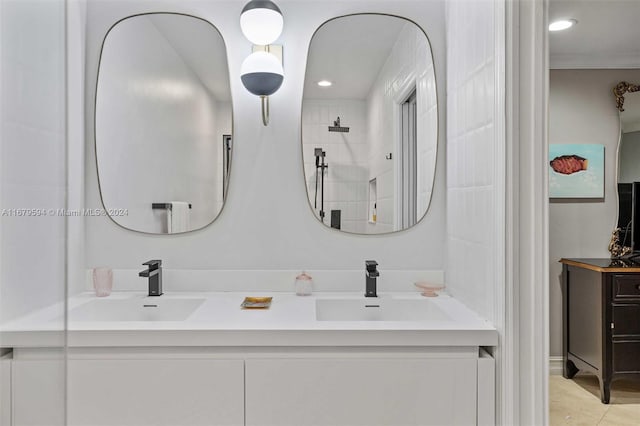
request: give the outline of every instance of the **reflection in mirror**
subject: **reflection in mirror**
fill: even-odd
[[[619,205],[618,224],[620,245],[624,247],[630,247],[635,251],[640,250],[640,226],[637,226],[640,221],[634,219],[634,210],[640,206],[640,94],[638,86],[626,83],[619,83],[614,90],[620,117],[620,144],[618,148],[618,195]]]
[[[178,233],[199,229],[211,223],[221,211],[226,196],[232,147],[232,113],[229,77],[225,44],[216,27],[201,19],[180,14],[155,13],[133,16],[120,21],[110,29],[103,43],[98,75],[95,112],[96,155],[101,196],[105,208],[115,222],[127,229],[149,233]]]
[[[438,115],[434,67],[430,45],[425,33],[411,21],[393,16],[373,14],[361,14],[336,18],[322,25],[311,39],[304,87],[302,129],[303,158],[309,202],[317,218],[327,226],[350,233],[377,234],[398,231],[412,227],[424,216],[429,206],[435,173],[438,131]]]

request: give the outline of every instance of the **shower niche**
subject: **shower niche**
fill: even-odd
[[[344,232],[362,234],[383,234],[410,228],[419,222],[429,208],[435,173],[438,133],[438,109],[433,59],[429,41],[423,30],[410,20],[394,16],[375,14],[355,14],[332,19],[321,26],[312,38],[309,50],[302,107],[302,138],[304,169],[309,203],[316,218],[326,226]]]

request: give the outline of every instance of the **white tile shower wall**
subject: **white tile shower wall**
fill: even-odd
[[[207,225],[217,215],[222,198],[222,185],[220,169],[212,166],[220,161],[222,150],[222,137],[218,127],[229,128],[231,124],[221,123],[220,108],[230,104],[217,102],[196,73],[176,50],[164,32],[165,21],[156,22],[157,17],[138,17],[121,22],[109,33],[102,55],[99,96],[97,102],[96,136],[103,200],[107,208],[128,209],[127,215],[117,217],[117,222],[128,228],[148,232],[167,232],[167,210],[151,210],[153,202],[185,201],[192,204],[190,211],[190,225],[196,229]],[[129,141],[126,149],[120,144],[108,142],[125,138]],[[140,167],[149,167],[150,173],[140,173]],[[112,162],[103,162],[104,158],[118,159]]]
[[[494,320],[494,292],[496,276],[494,261],[496,246],[496,215],[494,171],[494,164],[502,159],[495,158],[497,142],[495,135],[496,116],[495,112],[496,94],[494,79],[496,74],[495,47],[495,4],[491,1],[455,1],[447,2],[447,210],[447,251],[445,273],[447,285],[452,294],[487,319]]]
[[[326,217],[324,222],[329,225],[331,210],[341,209],[341,229],[347,232],[364,233],[367,220],[368,174],[368,147],[366,136],[365,102],[356,100],[304,100],[303,105],[303,153],[308,195],[312,207],[316,206],[316,177],[318,177],[318,185],[317,206],[314,211],[318,218],[321,205],[321,176],[315,165],[314,148],[322,148],[326,153],[325,161],[329,166],[325,172],[325,188],[324,197]],[[341,126],[350,128],[349,133],[329,132],[328,128],[338,116],[341,120]]]
[[[418,197],[417,212],[425,212],[431,197],[434,176],[431,172],[436,165],[438,116],[437,115],[436,84],[429,42],[422,31],[411,23],[407,23],[400,32],[392,50],[371,89],[367,101],[367,112],[369,155],[369,179],[376,179],[378,191],[377,198],[377,220],[375,224],[367,223],[367,232],[372,233],[391,232],[398,228],[396,206],[398,201],[395,196],[399,191],[396,176],[397,171],[394,165],[399,161],[389,161],[386,157],[391,153],[395,159],[399,159],[398,144],[400,106],[415,90],[417,98],[417,191]]]
[[[309,269],[352,270],[364,267],[364,259],[373,258],[387,269],[438,270],[443,268],[445,215],[444,148],[438,152],[438,167],[432,203],[425,219],[410,231],[390,235],[366,237],[335,232],[320,224],[309,209],[303,170],[300,138],[302,95],[309,42],[315,30],[328,19],[348,14],[365,12],[393,14],[411,19],[428,32],[433,50],[437,75],[443,76],[445,71],[444,2],[392,0],[379,1],[347,0],[282,0],[277,2],[286,18],[283,34],[277,42],[285,46],[285,80],[279,91],[270,97],[271,119],[268,128],[261,124],[259,99],[246,92],[238,77],[241,64],[251,50],[250,44],[242,34],[237,23],[244,1],[134,1],[90,0],[87,11],[86,176],[86,203],[88,208],[100,207],[93,148],[93,101],[100,44],[108,28],[119,19],[133,14],[159,10],[192,14],[208,20],[219,29],[227,45],[234,110],[234,148],[228,200],[218,219],[203,230],[179,236],[150,236],[124,230],[105,217],[86,217],[86,264],[88,268],[101,264],[121,269],[137,269],[140,263],[152,258],[162,258],[167,268],[240,270],[274,270]],[[444,128],[445,89],[443,78],[438,83],[441,128]],[[440,146],[444,147],[444,131],[440,133]]]
[[[63,301],[65,296],[65,220],[55,212],[65,207],[66,156],[65,137],[65,2],[61,0],[51,1],[13,1],[0,1],[0,28],[1,58],[0,62],[2,114],[0,118],[1,180],[1,207],[5,213],[1,215],[0,323],[42,307]],[[21,209],[42,209],[29,212]],[[60,321],[60,329],[65,324]]]

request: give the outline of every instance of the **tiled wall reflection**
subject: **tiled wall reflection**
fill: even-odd
[[[325,173],[324,203],[326,212],[325,223],[330,225],[330,210],[341,209],[342,231],[364,233],[367,219],[368,180],[369,170],[368,145],[366,139],[365,101],[349,100],[310,100],[303,103],[303,145],[305,172],[309,197],[313,207],[315,201],[316,187],[316,173],[314,148],[322,148],[326,153],[325,161],[329,166]],[[329,132],[328,128],[338,116],[341,120],[341,125],[350,128],[349,133]],[[321,198],[320,179],[318,174],[318,190],[316,214],[319,215]]]

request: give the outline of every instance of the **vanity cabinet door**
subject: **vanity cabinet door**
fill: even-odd
[[[246,361],[246,426],[321,426],[430,425],[436,426],[455,425],[476,425],[477,359],[420,359],[326,358],[322,359],[251,359]]]
[[[65,391],[64,387],[65,377],[64,359],[53,359],[14,359],[11,363],[12,414],[13,418],[13,426],[65,426]]]
[[[100,425],[139,426],[244,425],[244,407],[243,360],[169,359],[126,359],[92,360],[76,359],[68,362],[68,419],[71,426],[96,426]]]

